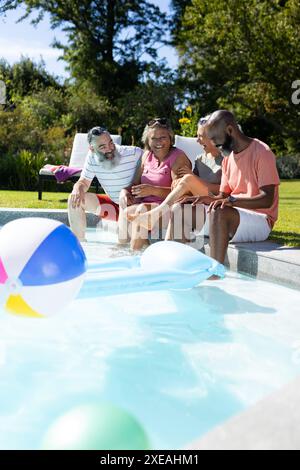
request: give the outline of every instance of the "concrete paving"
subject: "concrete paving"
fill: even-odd
[[[217,427],[202,438],[188,446],[187,449],[196,450],[300,450],[300,378],[299,378],[279,391],[274,393],[239,415],[231,419],[223,425]]]
[[[300,248],[296,248],[279,245],[270,241],[255,243],[248,243],[230,244],[228,249],[226,263],[231,271],[235,271],[249,275],[258,279],[274,282],[293,288],[300,289]],[[205,252],[209,255],[209,247],[205,244]]]
[[[69,226],[68,218],[68,214],[67,210],[60,210],[38,209],[28,209],[16,208],[12,209],[8,208],[0,208],[0,226],[2,226],[9,222],[14,220],[18,218],[33,217],[37,217],[48,218],[52,219],[57,220]],[[88,226],[92,227],[96,225],[99,220],[100,219],[93,214],[87,214],[87,222]]]

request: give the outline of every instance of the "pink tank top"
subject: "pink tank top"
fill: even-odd
[[[172,179],[171,170],[177,157],[183,152],[175,147],[173,147],[167,157],[160,163],[151,150],[148,154],[144,163],[143,173],[141,177],[141,184],[147,184],[155,186],[166,187],[171,187]],[[160,204],[164,199],[155,195],[142,198],[142,202],[147,202],[151,203],[154,202]]]

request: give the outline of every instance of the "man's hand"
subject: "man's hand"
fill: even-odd
[[[205,204],[207,205],[211,203],[212,202],[212,198],[208,196],[186,196],[176,201],[182,204],[192,204],[190,205],[195,206],[198,204]]]
[[[137,198],[152,196],[154,193],[154,188],[152,185],[144,184],[139,184],[141,185],[132,186],[131,191],[132,195]]]
[[[226,198],[218,199],[218,200],[211,202],[210,206],[209,207],[208,212],[210,212],[219,208],[222,209],[227,206],[228,207],[233,207],[232,201],[231,203],[228,198],[228,197]]]
[[[86,191],[85,191],[83,186],[81,185],[76,186],[76,183],[73,188],[73,190],[71,194],[71,200],[72,208],[75,209],[85,205],[85,195]]]
[[[121,190],[119,200],[119,205],[121,209],[125,209],[129,206],[131,206],[137,203],[136,198],[132,195],[130,191],[126,189],[122,189],[124,190]]]

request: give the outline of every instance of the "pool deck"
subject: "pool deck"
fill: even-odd
[[[298,379],[273,394],[262,400],[249,409],[217,427],[203,437],[187,446],[186,449],[193,450],[300,450],[300,376]],[[259,243],[247,243],[230,245],[228,250],[227,263],[231,270],[247,274],[259,279],[278,283],[300,290],[300,249],[282,246],[267,241]],[[43,217],[52,218],[68,224],[67,211],[57,210],[6,209],[0,208],[0,226],[21,217]],[[88,226],[96,226],[98,219],[93,214],[88,214]],[[207,243],[204,250],[209,254],[209,247]]]
[[[197,441],[186,447],[186,449],[193,450],[300,450],[300,377],[293,382],[259,402],[254,406],[237,416],[231,419],[226,423],[216,428]]]
[[[247,243],[233,244],[229,246],[226,263],[230,270],[240,272],[254,277],[258,279],[274,282],[291,287],[296,289],[300,289],[300,248],[287,247],[279,245],[270,241],[256,243]],[[66,210],[8,209],[4,208],[0,208],[0,226],[4,224],[21,217],[45,217],[54,219],[62,222],[68,225],[68,218]],[[87,225],[94,228],[99,220],[94,214],[87,214]],[[209,247],[206,243],[205,248],[206,253],[209,254]]]

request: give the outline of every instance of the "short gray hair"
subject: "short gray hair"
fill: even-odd
[[[93,140],[97,137],[103,134],[108,134],[109,136],[109,132],[104,127],[96,126],[89,130],[88,134],[87,135],[87,139],[89,144],[92,144]]]

